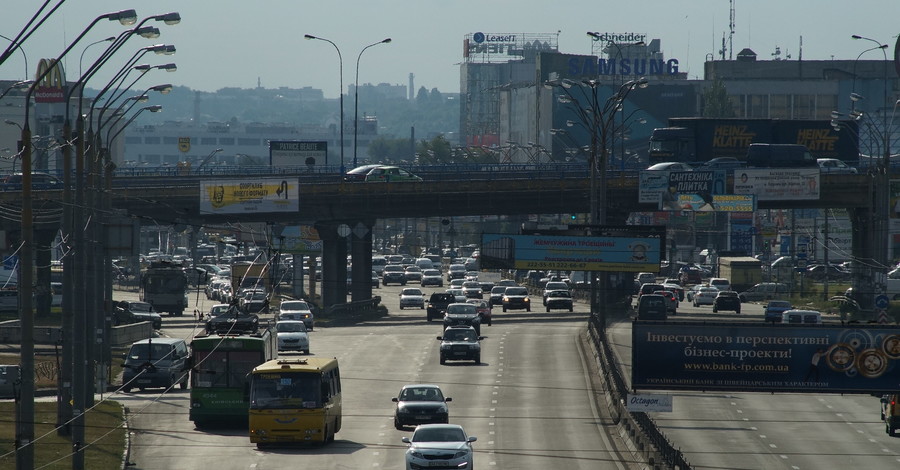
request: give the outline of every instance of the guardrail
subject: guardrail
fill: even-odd
[[[362,317],[370,315],[376,312],[381,300],[381,296],[374,296],[370,299],[358,301],[353,301],[345,303],[332,305],[325,310],[322,316],[332,320],[358,320]]]
[[[612,396],[610,413],[614,418],[614,423],[625,427],[631,437],[635,440],[639,450],[645,453],[649,463],[654,468],[658,468],[656,464],[657,458],[664,463],[665,468],[684,470],[692,469],[681,451],[675,448],[660,430],[656,423],[643,412],[629,412],[625,405],[628,393],[628,388],[621,371],[616,364],[612,350],[608,342],[598,316],[592,314],[589,318],[588,330],[599,356],[599,362],[608,393]]]

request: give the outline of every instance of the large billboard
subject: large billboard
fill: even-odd
[[[839,325],[748,324],[744,323],[671,323],[638,321],[632,324],[632,387],[638,390],[649,389],[789,392],[873,393],[896,391],[900,385],[900,329],[895,326],[880,326],[850,327]]]
[[[734,194],[750,194],[755,195],[758,201],[781,200],[818,200],[820,195],[820,170],[816,168],[759,169],[743,169],[734,171]]]
[[[273,245],[283,253],[299,254],[304,255],[321,255],[323,248],[323,243],[317,231],[313,226],[307,225],[285,226],[280,237],[273,239]]]
[[[524,269],[547,270],[608,271],[638,272],[659,270],[661,246],[666,237],[621,237],[564,236],[542,235],[482,234],[482,241],[479,261],[482,269]]]
[[[200,186],[200,214],[244,214],[286,212],[299,212],[299,181],[295,179],[248,177],[240,179],[228,179],[202,180]]]
[[[327,156],[327,141],[269,141],[270,165],[274,167],[290,167],[303,166],[312,167],[318,165],[324,165],[328,163]]]

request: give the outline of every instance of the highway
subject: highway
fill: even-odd
[[[248,440],[245,427],[198,431],[187,418],[188,393],[177,389],[161,397],[158,389],[114,397],[129,407],[131,435],[131,461],[136,469],[197,468],[214,461],[221,470],[283,468],[302,458],[307,469],[402,468],[404,445],[399,438],[411,433],[393,429],[391,399],[403,384],[419,382],[438,383],[453,400],[450,404],[451,422],[462,424],[470,434],[479,437],[475,444],[477,468],[527,469],[553,467],[578,469],[615,468],[647,468],[625,449],[616,426],[599,414],[587,377],[591,373],[579,349],[579,334],[585,326],[585,304],[576,307],[576,312],[511,311],[505,314],[495,307],[493,326],[484,326],[482,364],[452,363],[440,367],[437,354],[439,323],[424,321],[424,310],[396,309],[398,286],[377,289],[392,314],[387,318],[357,326],[318,328],[310,334],[313,354],[338,357],[341,361],[344,389],[344,426],[333,445],[315,448],[306,447],[257,450]],[[696,469],[804,469],[847,468],[888,469],[900,465],[900,440],[887,436],[879,418],[879,398],[863,395],[674,392],[674,412],[650,414],[665,435]],[[616,322],[609,329],[610,339],[626,377],[630,380],[630,322]],[[719,321],[739,318],[731,312],[712,314],[710,307],[692,308],[683,303],[673,321],[705,319]],[[165,334],[189,338],[194,322],[188,315],[180,318],[163,317]],[[745,304],[740,320],[762,320],[762,308],[757,304]],[[211,304],[201,296],[201,308]]]
[[[218,470],[290,468],[302,459],[303,467],[319,469],[403,468],[405,446],[400,439],[412,432],[394,430],[392,398],[405,383],[436,383],[452,398],[449,421],[463,425],[469,434],[476,436],[476,468],[528,469],[537,468],[597,469],[639,469],[632,455],[615,450],[619,429],[597,412],[580,338],[586,322],[586,311],[545,313],[535,308],[531,313],[495,309],[493,326],[483,326],[482,364],[452,363],[438,365],[439,322],[426,323],[423,310],[397,309],[399,287],[393,286],[376,290],[390,310],[390,317],[358,326],[316,328],[311,334],[312,355],[339,357],[342,367],[344,410],[343,426],[334,443],[324,447],[277,448],[260,451],[248,441],[246,427],[199,431],[188,419],[188,391],[174,390],[162,396],[157,389],[114,397],[128,406],[133,469],[204,468],[214,464]],[[169,336],[191,337],[195,323],[189,315],[178,318],[163,317],[163,332]],[[200,309],[210,305],[201,294]]]

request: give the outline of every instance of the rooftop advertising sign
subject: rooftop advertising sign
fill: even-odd
[[[485,62],[510,60],[510,56],[519,57],[524,56],[526,51],[558,51],[558,33],[493,33],[478,32],[467,35],[464,39],[463,56],[467,61],[478,59]]]
[[[865,393],[896,391],[900,379],[900,328],[869,326],[862,328],[849,328],[839,325],[773,325],[634,322],[632,326],[633,344],[632,384],[635,389],[754,391]]]
[[[270,165],[274,167],[295,166],[299,166],[303,165],[310,166],[327,164],[327,141],[269,141]]]
[[[599,271],[621,271],[630,272],[653,271],[659,270],[661,243],[661,238],[563,236],[488,234],[482,234],[482,244],[480,258],[481,267],[485,269],[517,269]]]
[[[243,179],[215,180],[201,181],[200,194],[200,212],[210,214],[245,214],[279,212],[297,212],[299,208],[299,184],[297,180],[290,181],[279,178],[255,178],[248,177]]]

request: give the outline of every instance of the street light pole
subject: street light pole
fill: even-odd
[[[354,102],[354,140],[353,163],[353,167],[356,168],[358,164],[357,161],[357,145],[358,123],[358,109],[359,69],[360,59],[363,53],[369,48],[379,44],[391,43],[391,38],[387,38],[369,45],[363,48],[360,52],[357,59],[355,82],[354,83],[354,95],[355,93]]]
[[[343,65],[341,52],[337,45],[332,41],[328,39],[315,36],[306,33],[303,38],[310,40],[319,40],[327,42],[331,44],[337,52],[339,59],[340,87],[339,93],[340,105],[340,136],[341,158],[340,170],[341,178],[341,182],[343,182],[343,176],[345,173],[344,146],[344,113],[343,90],[343,74],[342,69]]]
[[[887,274],[889,262],[889,254],[887,236],[889,232],[890,216],[889,190],[890,178],[890,132],[887,112],[888,100],[888,63],[886,51],[887,45],[868,37],[852,34],[851,38],[855,40],[862,39],[877,44],[873,49],[881,49],[883,56],[883,99],[882,104],[885,108],[883,115],[883,128],[881,134],[883,145],[883,159],[876,177],[876,189],[875,216],[873,222],[873,233],[874,237],[872,250],[876,270],[873,274],[873,278],[876,296],[886,293]]]

